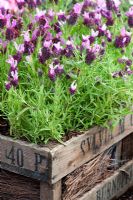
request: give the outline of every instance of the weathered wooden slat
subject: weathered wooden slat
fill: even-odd
[[[133,132],[133,116],[131,115],[127,115],[129,116],[124,117],[115,128],[113,131],[104,128],[100,128],[96,127],[91,129],[84,134],[79,136],[75,138],[75,137],[65,143],[65,145],[60,145],[56,147],[51,151],[52,157],[52,184],[56,183],[56,182],[82,165],[95,157],[99,154],[104,151],[110,147],[114,144],[120,141],[127,136],[132,132]]]
[[[40,186],[39,181],[34,180],[26,177],[3,170],[0,170],[0,200],[40,200],[39,196],[40,192]]]
[[[48,182],[50,178],[49,176],[50,174],[50,168],[51,160],[49,155],[50,155],[49,151],[51,151],[47,148],[42,148],[36,145],[26,143],[18,140],[14,140],[9,137],[4,136],[0,135],[0,168],[19,174],[25,176],[39,180]]]
[[[50,185],[46,183],[42,182],[40,184],[40,200],[61,200],[62,190],[61,184],[62,185],[61,181],[59,181],[53,185]]]
[[[121,141],[116,145],[116,149],[115,156],[113,163],[116,170],[117,169],[121,166],[121,162],[119,161],[121,161],[122,151],[122,141]]]
[[[118,170],[110,177],[105,180],[101,183],[97,185],[97,186],[83,196],[76,200],[112,200],[112,199],[120,197],[123,194],[132,186],[133,186],[133,161],[131,161],[129,162]]]

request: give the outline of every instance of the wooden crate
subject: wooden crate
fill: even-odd
[[[0,168],[4,170],[2,172],[11,176],[10,180],[17,176],[19,181],[19,176],[21,177],[20,180],[24,178],[29,181],[29,184],[33,182],[32,178],[35,180],[33,188],[36,187],[35,198],[32,195],[32,199],[37,199],[36,194],[40,200],[61,200],[62,190],[62,178],[66,176],[82,165],[91,160],[109,148],[122,140],[133,132],[133,115],[128,115],[120,120],[118,124],[113,131],[103,128],[95,127],[91,129],[83,134],[73,138],[63,144],[52,144],[45,146],[41,146],[24,142],[17,140],[13,140],[12,138],[0,135]],[[3,190],[3,200],[5,193],[1,185],[0,192],[1,196]],[[30,200],[30,197],[23,197],[19,200]],[[119,157],[120,152],[118,147],[117,156]],[[24,187],[27,187],[26,181]],[[9,200],[15,199],[15,197],[11,198]],[[9,193],[13,192],[11,190]],[[7,200],[9,198],[4,198]],[[11,174],[8,172],[12,172]],[[30,177],[28,179],[26,177]]]

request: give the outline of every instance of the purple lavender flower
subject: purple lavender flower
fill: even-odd
[[[81,13],[83,4],[82,3],[78,3],[74,5],[73,9],[70,14],[68,18],[68,24],[73,25],[77,22],[77,20]]]
[[[59,41],[58,43],[54,43],[52,49],[53,53],[57,56],[61,54],[63,48],[62,47]]]
[[[8,42],[6,41],[2,41],[4,40],[0,39],[0,45],[1,47],[0,52],[3,54],[5,54],[7,50],[7,48]]]
[[[60,75],[64,73],[64,66],[60,64],[59,64],[55,66],[55,73],[58,75]]]
[[[27,27],[28,27],[28,30],[33,30],[34,25],[33,22],[30,22]]]
[[[69,89],[70,94],[73,95],[75,94],[77,90],[77,86],[76,81],[73,81]]]
[[[101,43],[102,47],[106,47],[106,43],[104,39],[103,38]]]
[[[39,6],[42,4],[42,0],[36,0],[36,5]]]
[[[133,5],[126,14],[128,17],[128,25],[131,27],[133,27]]]
[[[26,0],[26,2],[28,5],[29,9],[32,9],[36,7],[36,0]]]
[[[100,56],[103,56],[105,53],[105,48],[103,47],[101,47],[99,53]]]
[[[48,31],[45,35],[44,40],[49,41],[51,40],[52,42],[53,37],[51,33],[49,32]]]
[[[15,71],[17,68],[17,63],[18,65],[17,61],[18,60],[16,60],[11,56],[9,56],[9,58],[6,62],[10,64],[10,71]]]
[[[76,3],[73,8],[74,13],[75,13],[79,16],[81,13],[83,5],[83,3]]]
[[[105,35],[107,38],[108,42],[112,42],[112,35],[110,31],[108,29],[105,33]]]
[[[101,17],[102,17],[100,12],[95,12],[94,19],[94,21],[96,25],[100,25],[101,23]]]
[[[49,20],[52,21],[53,21],[55,14],[53,10],[51,8],[49,11],[48,9],[47,15],[46,15]]]
[[[119,15],[120,14],[119,9],[119,8],[121,4],[121,0],[113,0],[114,2],[114,11]]]
[[[94,46],[87,49],[86,52],[86,56],[85,60],[87,64],[91,64],[96,58],[99,54],[100,56],[101,51],[101,47],[97,44],[94,45]]]
[[[69,17],[68,20],[68,24],[72,25],[76,24],[78,17],[78,15],[76,13],[72,12]]]
[[[52,45],[52,40],[51,39],[49,40],[45,40],[43,43],[43,47],[46,48],[50,48]]]
[[[19,36],[19,32],[18,27],[19,29],[17,22],[18,21],[13,19],[11,23],[11,17],[9,14],[7,17],[7,21],[6,28],[7,26],[6,33],[6,39],[10,41],[11,40],[15,39]]]
[[[129,42],[130,44],[131,38],[131,33],[126,31],[126,30],[124,27],[121,31],[121,32],[120,36],[117,36],[115,40],[115,47],[119,48],[123,48],[127,46],[128,46]]]
[[[41,50],[40,51],[38,56],[39,58],[40,63],[44,64],[51,56],[51,48],[50,50],[51,41],[45,41]]]
[[[11,64],[10,65],[10,68],[8,76],[8,83],[7,81],[5,85],[6,89],[7,90],[8,90],[12,87],[11,86],[17,87],[18,85],[18,73],[17,64],[18,64],[17,60],[16,60],[11,56],[9,56],[9,60],[8,58],[7,63]]]
[[[113,10],[114,8],[114,1],[112,0],[106,0],[106,5],[108,10]]]
[[[18,80],[19,82],[18,77],[18,71],[16,69],[15,71],[11,71],[10,74],[10,78],[9,79],[11,83],[14,87],[18,86]]]
[[[105,35],[107,28],[107,26],[105,24],[101,26],[98,26],[98,29],[97,29],[99,33],[98,37],[99,36],[100,37]]]
[[[114,19],[111,17],[107,19],[106,25],[108,26],[112,26],[114,23]]]
[[[19,9],[21,10],[25,5],[25,0],[17,0],[16,2]]]
[[[48,20],[46,16],[44,11],[39,11],[41,10],[37,9],[37,12],[35,16],[35,19],[40,25],[45,26],[47,23],[48,25]]]
[[[20,54],[24,53],[24,44],[19,44],[19,45],[15,42],[14,41],[15,50],[16,48],[17,52],[22,53]]]
[[[90,14],[87,12],[86,11],[83,15],[84,23],[83,21],[84,25],[88,26],[92,26],[96,24],[95,23],[94,17],[90,17]]]
[[[3,15],[0,9],[0,28],[4,28],[5,27],[7,22],[6,15]]]
[[[101,12],[102,16],[106,18],[107,22],[106,23],[107,26],[111,26],[115,23],[114,22],[113,16],[111,11],[107,10],[102,10]]]
[[[128,66],[131,66],[132,64],[132,60],[130,59],[129,58],[126,62],[127,67]]]
[[[104,0],[98,0],[96,1],[97,3],[97,7],[101,9],[102,10],[107,10],[106,3],[106,1]]]
[[[18,52],[14,55],[13,56],[14,60],[17,60],[18,63],[21,61],[23,53],[24,53],[24,44],[17,45],[16,41],[15,43],[14,41],[14,45],[17,51]]]
[[[31,55],[34,51],[35,47],[33,43],[30,38],[29,31],[29,30],[25,32],[24,33],[24,53],[28,55]]]
[[[58,20],[61,21],[65,22],[67,18],[66,17],[65,13],[61,11],[58,13],[57,12]]]
[[[59,60],[55,58],[53,61],[53,66],[59,65],[60,63],[60,61]]]
[[[87,49],[86,53],[86,57],[85,60],[87,64],[91,64],[96,58],[96,56],[94,52],[88,49]]]
[[[69,39],[66,43],[66,48],[64,50],[64,54],[66,57],[70,57],[74,55],[74,45],[72,41],[70,40]]]
[[[32,34],[31,42],[36,46],[37,40],[40,35],[40,33],[39,29],[35,29]]]
[[[92,28],[91,32],[91,36],[89,37],[90,43],[91,44],[95,42],[95,38],[99,35],[99,32],[97,31],[95,32]]]
[[[126,71],[127,75],[132,75],[133,74],[133,70],[130,70],[132,69],[128,66],[125,67],[125,73]]]
[[[121,64],[126,64],[127,66],[131,66],[132,64],[132,60],[127,57],[123,56],[123,57],[118,59],[118,62]]]
[[[125,63],[125,59],[121,58],[118,58],[118,62],[121,64]]]
[[[84,11],[87,10],[90,5],[91,7],[91,1],[90,0],[86,0],[83,2],[82,13],[86,12]]]
[[[49,67],[48,76],[49,77],[51,81],[55,81],[56,77],[55,67],[54,69],[53,65],[52,63]]]
[[[19,17],[16,19],[18,20],[14,19],[12,21],[12,25],[11,26],[17,30],[19,33],[23,25],[22,19]]]
[[[24,44],[24,53],[28,55],[31,55],[34,51],[35,47],[33,43],[30,41],[29,42],[25,41]]]
[[[53,26],[56,33],[57,33],[61,32],[61,27],[59,22],[56,22]]]
[[[120,77],[125,77],[125,75],[126,75],[124,70],[122,70],[118,71],[119,78]]]
[[[13,55],[13,57],[16,61],[17,59],[18,64],[22,59],[22,53],[21,55],[18,51],[17,53]]]
[[[8,81],[9,82],[5,82],[5,87],[8,92],[12,86],[10,82]]]
[[[89,49],[90,47],[90,36],[86,36],[82,35],[82,43],[80,49],[82,51],[85,49]]]
[[[119,72],[113,72],[112,75],[113,78],[118,78],[119,76]]]
[[[10,41],[18,37],[19,36],[19,32],[14,28],[10,27],[12,28],[7,28],[6,31],[6,39]]]
[[[120,4],[121,4],[121,1],[119,0],[106,0],[106,5],[108,10],[113,10],[117,13],[118,13]]]

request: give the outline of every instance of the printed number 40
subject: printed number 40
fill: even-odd
[[[22,149],[15,149],[13,146],[9,152],[6,150],[6,155],[5,155],[8,160],[10,160],[12,165],[18,165],[19,167],[23,167],[24,163],[24,158]]]

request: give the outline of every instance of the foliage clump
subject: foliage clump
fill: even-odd
[[[105,2],[87,0],[73,3],[71,0],[50,2],[43,2],[42,5],[40,0],[32,0],[28,1],[18,0],[18,8],[16,12],[11,11],[0,8],[0,70],[1,74],[0,79],[0,111],[8,118],[10,125],[10,134],[17,138],[26,138],[30,141],[35,143],[46,142],[49,140],[54,139],[61,141],[63,135],[69,133],[69,131],[84,131],[95,125],[106,126],[110,120],[116,121],[120,117],[129,113],[133,102],[133,84],[132,43],[133,9],[126,6],[118,0],[109,0]]]

